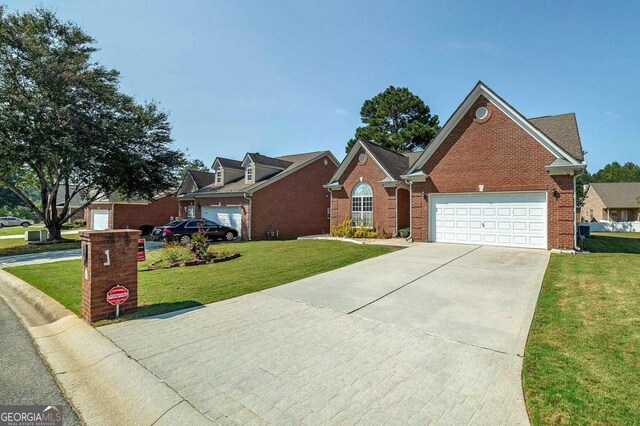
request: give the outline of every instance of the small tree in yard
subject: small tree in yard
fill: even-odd
[[[73,215],[104,195],[116,191],[126,197],[136,196],[149,198],[174,186],[177,179],[176,172],[184,160],[183,154],[172,149],[171,129],[167,115],[152,102],[141,104],[119,91],[119,73],[93,62],[91,56],[96,50],[93,39],[75,24],[61,21],[50,11],[38,9],[32,12],[8,14],[0,6],[0,184],[13,192],[42,220],[49,231],[51,242],[61,241],[61,226]],[[70,208],[70,201],[77,194],[83,195],[83,205],[74,209]],[[35,188],[39,195],[39,202],[35,202],[26,195]],[[57,198],[60,187],[62,198]]]

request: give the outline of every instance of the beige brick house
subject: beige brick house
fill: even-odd
[[[619,222],[640,221],[640,182],[625,182],[621,183],[594,183],[590,185],[586,192],[583,206],[581,210],[581,220],[586,221],[606,221]]]

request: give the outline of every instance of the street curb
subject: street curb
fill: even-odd
[[[210,419],[198,411],[175,391],[134,360],[128,357],[124,351],[93,327],[85,322],[52,298],[20,279],[0,269],[0,295],[17,315],[31,336],[37,349],[63,392],[83,423],[90,425],[114,424],[149,425],[174,423],[196,425],[213,423]]]

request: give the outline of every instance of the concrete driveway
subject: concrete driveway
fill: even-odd
[[[540,287],[549,258],[548,251],[496,247],[443,244],[422,244],[414,247],[292,283],[264,291],[269,294],[405,327],[463,343],[470,344],[516,355],[522,355]]]
[[[520,379],[522,364],[521,354],[549,254],[541,251],[453,245],[421,244],[414,247],[272,289],[181,312],[102,327],[98,329],[215,423],[242,424],[319,424],[433,423],[442,424],[528,424]]]

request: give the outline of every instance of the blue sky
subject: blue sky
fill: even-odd
[[[10,10],[24,10],[40,5],[55,10],[62,19],[75,21],[96,38],[100,49],[96,59],[122,73],[122,89],[140,100],[155,99],[170,113],[176,145],[209,165],[217,155],[240,159],[247,150],[274,155],[329,149],[342,160],[345,144],[360,123],[359,112],[362,102],[392,85],[407,87],[425,101],[443,124],[478,80],[482,80],[527,117],[575,111],[591,173],[611,161],[640,163],[640,110],[637,105],[640,89],[640,2],[505,2],[500,8],[491,2],[363,1],[149,1],[102,0],[26,1],[7,1]]]

